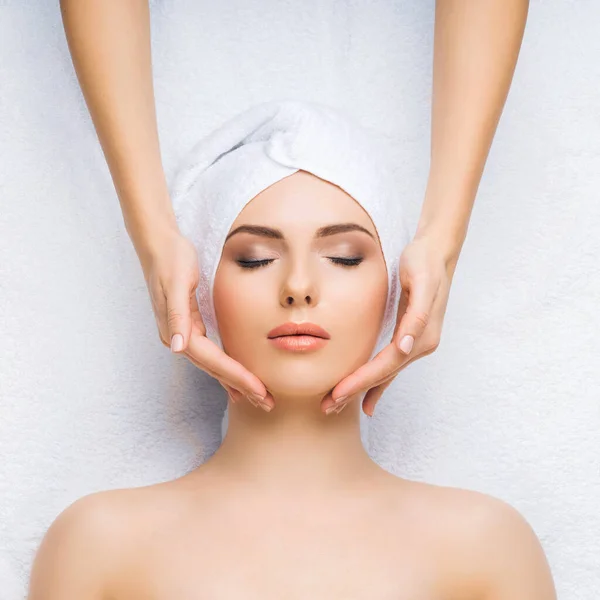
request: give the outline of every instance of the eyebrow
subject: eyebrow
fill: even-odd
[[[234,235],[242,232],[273,239],[283,240],[286,239],[281,230],[265,226],[255,225],[241,225],[229,233],[226,238],[225,242]],[[341,233],[353,231],[357,231],[365,233],[375,240],[375,238],[370,231],[358,224],[354,223],[341,223],[324,226],[318,229],[313,238],[317,239]]]

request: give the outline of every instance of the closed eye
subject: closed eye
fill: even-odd
[[[347,267],[351,267],[358,266],[363,261],[363,257],[342,258],[344,257],[326,257],[335,264]],[[276,259],[264,259],[251,261],[239,260],[235,261],[244,269],[255,269],[269,264]]]
[[[328,257],[334,264],[338,264],[350,267],[359,265],[363,261],[362,257],[347,258],[335,257]]]
[[[242,268],[247,269],[254,269],[259,267],[264,266],[270,263],[276,259],[265,259],[253,261],[245,261],[240,259],[236,261]]]

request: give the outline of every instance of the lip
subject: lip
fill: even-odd
[[[328,340],[324,338],[308,335],[286,335],[268,339],[270,343],[280,349],[293,352],[307,352],[319,349],[327,345]]]
[[[285,336],[292,336],[320,338],[326,340],[330,339],[329,333],[324,329],[318,325],[308,322],[299,323],[287,322],[272,329],[267,335],[268,339],[273,339]]]

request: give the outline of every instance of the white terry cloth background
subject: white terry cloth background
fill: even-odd
[[[369,432],[369,454],[383,466],[403,477],[474,489],[500,497],[518,508],[534,527],[549,557],[561,600],[593,600],[600,586],[600,375],[599,363],[600,149],[600,39],[596,34],[600,5],[591,2],[553,3],[533,0],[519,64],[485,172],[454,280],[439,350],[402,371],[378,405]],[[79,497],[103,489],[138,486],[176,478],[207,458],[218,447],[225,392],[183,357],[172,356],[159,340],[142,273],[124,225],[112,183],[72,68],[57,5],[41,1],[4,0],[0,9],[0,524],[0,600],[23,598],[32,558],[47,527],[62,510]],[[333,104],[389,136],[397,151],[398,198],[405,200],[414,232],[423,196],[429,160],[429,121],[434,2],[233,0],[225,5],[189,0],[152,3],[153,56],[160,137],[168,177],[194,141],[255,102],[292,97]]]

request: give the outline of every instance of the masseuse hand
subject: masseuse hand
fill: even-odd
[[[324,398],[322,405],[325,410],[334,405],[336,399],[343,399],[336,404],[343,408],[357,394],[367,391],[363,401],[363,410],[367,415],[372,416],[376,404],[383,393],[399,372],[411,363],[434,352],[438,347],[453,274],[455,266],[455,260],[449,266],[432,238],[422,236],[416,238],[405,247],[400,259],[399,276],[402,289],[399,305],[396,325],[391,343],[380,352],[369,362],[339,382],[328,396]]]
[[[159,250],[151,253],[141,261],[161,341],[167,347],[178,353],[183,353],[194,365],[208,373],[222,384],[235,402],[245,397],[255,406],[266,395],[265,404],[272,407],[274,403],[272,398],[261,381],[238,362],[227,355],[206,336],[206,331],[197,302],[195,291],[199,282],[199,266],[196,250],[193,244],[178,231],[171,228],[167,231],[162,232],[156,245]]]

